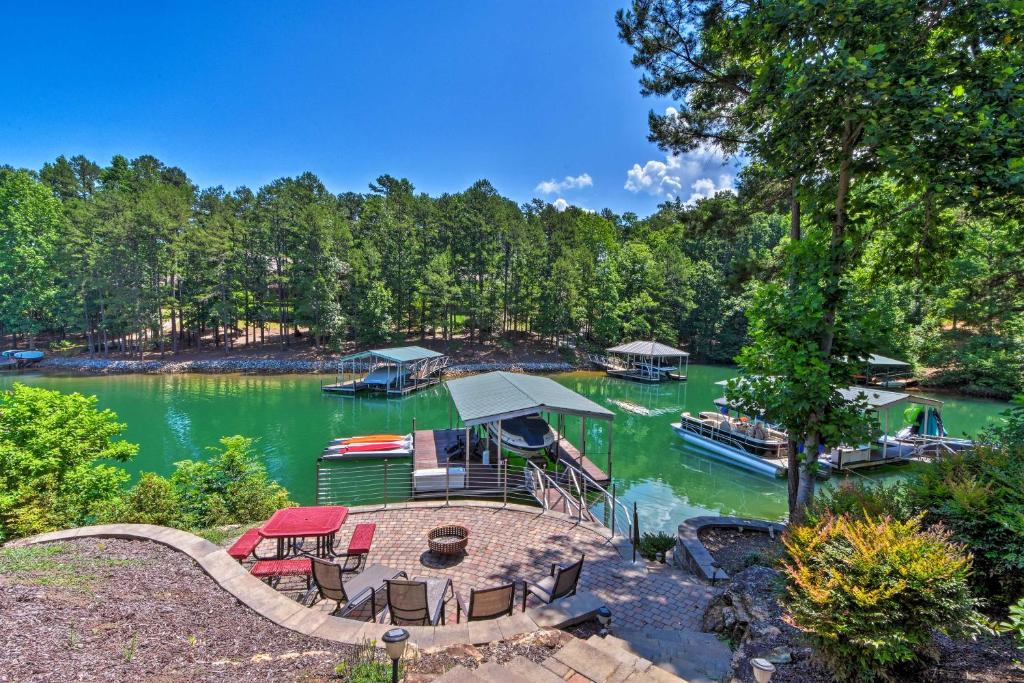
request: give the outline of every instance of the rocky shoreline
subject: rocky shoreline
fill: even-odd
[[[100,375],[105,374],[175,374],[194,373],[213,374],[230,373],[253,374],[335,374],[338,364],[337,358],[313,359],[286,359],[230,357],[181,360],[138,360],[73,357],[49,357],[34,367],[52,373]],[[572,371],[580,368],[569,363],[561,362],[511,362],[455,363],[445,370],[445,375],[452,376],[499,370],[514,372],[547,373]]]

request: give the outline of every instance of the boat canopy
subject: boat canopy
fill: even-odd
[[[440,357],[444,354],[418,346],[409,346],[367,350],[341,358],[341,362],[356,360],[362,358],[373,357],[396,363],[407,363]]]
[[[607,353],[641,356],[659,358],[671,358],[688,357],[690,353],[653,341],[634,341],[606,349]]]
[[[914,394],[854,386],[838,390],[840,394],[848,401],[853,401],[862,395],[868,405],[869,409],[882,410],[904,403],[915,404],[938,407],[943,405],[942,401]],[[714,383],[721,386],[727,386],[731,380],[722,380]],[[715,400],[716,405],[722,406],[726,405],[726,401]],[[744,378],[733,378],[742,383]]]
[[[446,381],[446,386],[461,420],[467,427],[537,413],[543,411],[609,420],[613,419],[614,413],[549,378],[498,371]]]
[[[912,364],[902,361],[875,354],[871,354],[868,358],[868,365],[875,367],[904,367],[909,368]]]

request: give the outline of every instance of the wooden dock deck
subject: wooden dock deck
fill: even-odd
[[[603,486],[611,483],[611,478],[606,473],[587,457],[582,455],[575,446],[564,438],[559,439],[556,431],[556,442],[558,446],[557,460],[562,463],[577,470],[581,470],[595,482]]]

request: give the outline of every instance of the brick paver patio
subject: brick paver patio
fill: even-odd
[[[700,618],[714,589],[687,572],[666,567],[649,571],[641,560],[636,566],[623,559],[606,538],[561,516],[519,510],[455,505],[450,507],[399,509],[351,513],[338,535],[338,546],[344,549],[357,523],[374,522],[377,528],[368,562],[406,571],[409,576],[451,577],[456,591],[468,600],[469,587],[481,588],[511,581],[537,580],[548,574],[551,563],[568,563],[578,558],[581,552],[587,556],[579,587],[600,596],[613,611],[615,623],[638,627],[699,629]],[[425,535],[432,527],[450,523],[462,524],[471,530],[467,553],[447,559],[429,552]],[[451,601],[446,618],[455,622],[455,601]],[[272,553],[274,548],[265,541],[259,553]],[[293,591],[295,584],[288,581],[286,590]],[[522,593],[517,588],[516,610]]]

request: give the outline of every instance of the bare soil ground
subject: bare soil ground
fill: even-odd
[[[745,568],[754,564],[773,566],[781,555],[782,549],[777,536],[773,539],[768,533],[746,530],[742,531],[732,528],[711,528],[700,531],[699,538],[705,547],[715,559],[719,567],[731,576]]]
[[[296,681],[309,682],[346,680],[334,672],[341,661],[366,660],[367,651],[297,634],[281,628],[244,607],[212,581],[188,557],[152,542],[83,539],[69,542],[0,551],[0,681],[14,683],[45,681],[155,681],[162,683],[193,681]],[[483,647],[464,646],[412,660],[407,666],[407,682],[426,681],[459,663],[472,668],[491,659],[501,663],[521,655],[540,662],[572,636],[559,632],[543,631],[526,637]],[[375,660],[391,666],[379,651]]]

